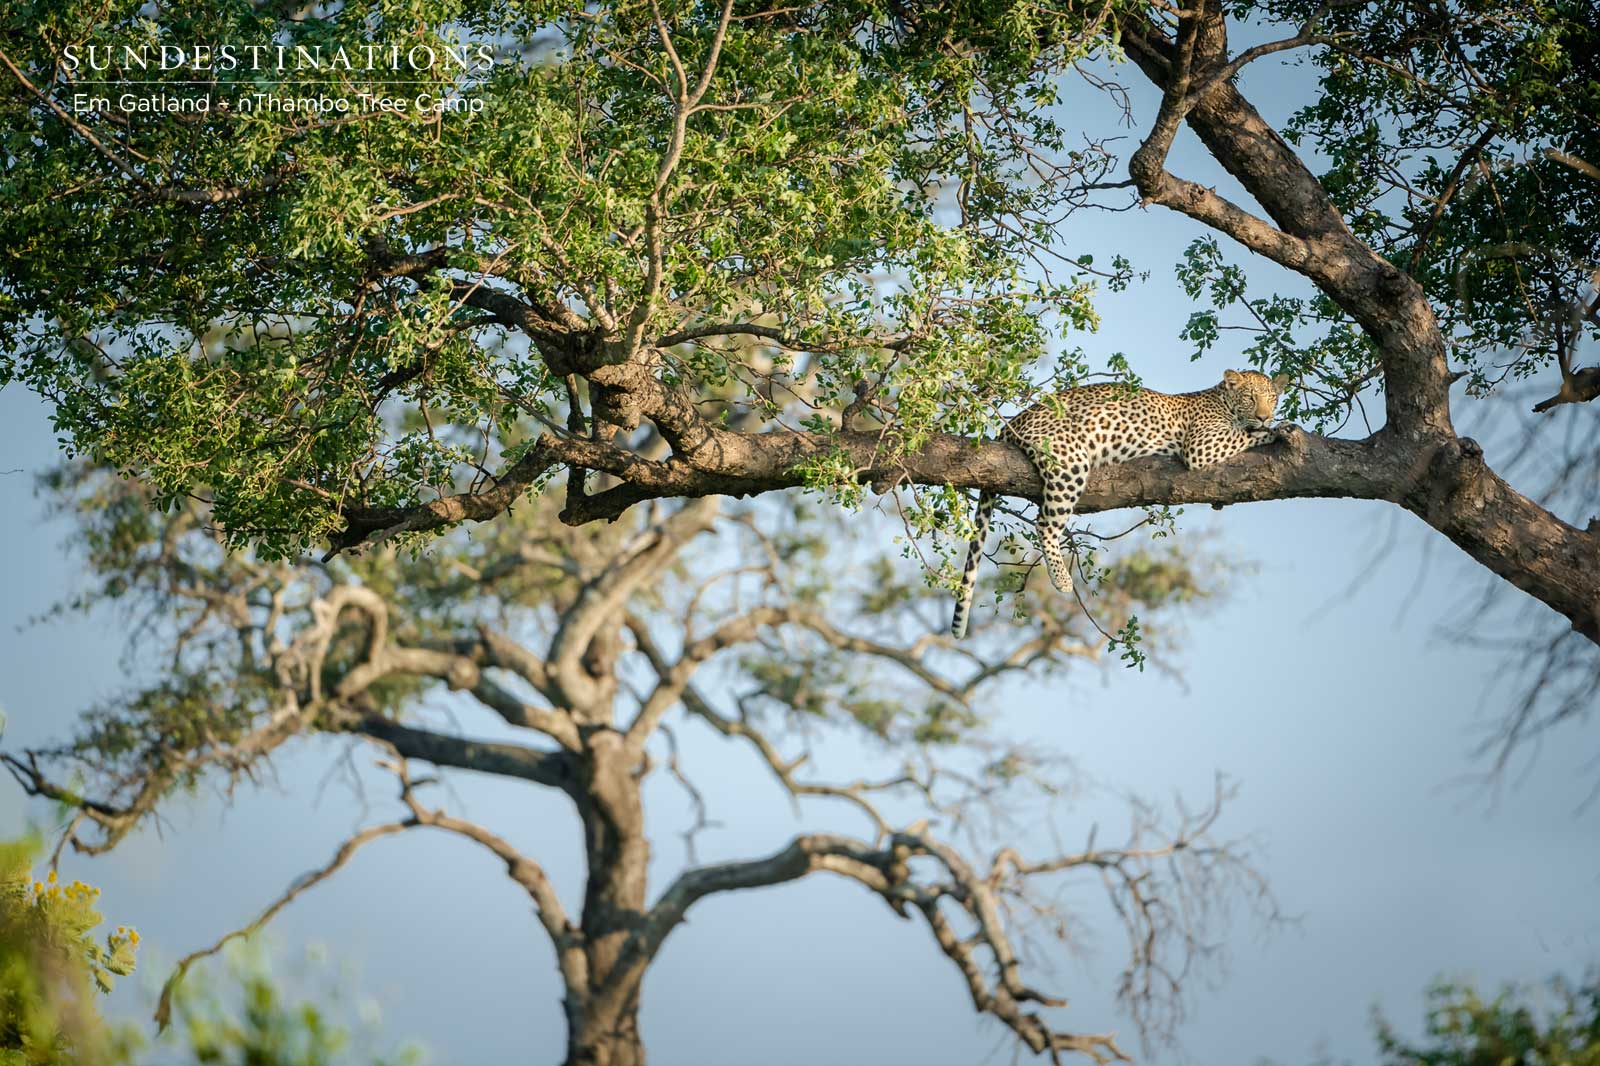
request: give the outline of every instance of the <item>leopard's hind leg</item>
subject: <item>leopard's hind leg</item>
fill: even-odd
[[[1071,561],[1061,548],[1086,481],[1090,466],[1087,456],[1073,454],[1052,456],[1036,464],[1044,484],[1044,493],[1036,521],[1036,530],[1052,584],[1064,595],[1073,592]]]

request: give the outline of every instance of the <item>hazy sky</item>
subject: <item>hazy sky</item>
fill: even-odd
[[[1416,520],[1378,503],[1298,500],[1186,514],[1185,534],[1214,530],[1213,546],[1242,562],[1224,604],[1189,621],[1178,683],[1156,672],[1094,671],[1008,691],[1002,729],[1070,753],[1100,783],[1157,800],[1205,799],[1219,770],[1242,787],[1218,832],[1249,837],[1282,905],[1298,922],[1269,936],[1242,918],[1227,940],[1228,976],[1214,987],[1195,987],[1179,1050],[1159,1049],[1152,1063],[1305,1062],[1317,1051],[1369,1062],[1373,1003],[1415,1032],[1424,988],[1441,973],[1495,983],[1576,972],[1600,959],[1598,812],[1576,810],[1600,771],[1593,722],[1560,730],[1509,788],[1494,794],[1461,780],[1488,767],[1471,753],[1497,708],[1481,699],[1504,663],[1436,637],[1484,572]],[[880,901],[849,883],[817,879],[703,902],[673,938],[645,984],[643,1027],[656,1066],[799,1066],[822,1062],[971,1063],[1010,1058],[1005,1031],[972,1015],[963,985],[919,923],[895,921]],[[273,926],[290,949],[317,942],[359,968],[358,986],[383,1006],[385,1032],[426,1041],[436,1063],[558,1062],[563,1041],[554,964],[524,898],[486,854],[449,837],[413,833],[366,848],[343,873],[296,902]],[[356,825],[388,816],[391,790],[380,784],[363,813],[334,774],[342,746],[317,740],[293,747],[266,788],[241,791],[230,809],[209,792],[174,805],[162,834],[146,830],[101,860],[67,859],[63,872],[102,886],[107,916],[145,934],[144,975],[250,918],[299,874],[323,863]],[[44,407],[16,388],[0,395],[0,706],[9,716],[6,749],[65,736],[75,713],[121,684],[119,620],[107,615],[17,629],[75,586],[76,566],[61,546],[66,526],[42,521],[31,480],[56,454]],[[1071,251],[1124,252],[1153,273],[1150,283],[1102,300],[1103,330],[1080,340],[1095,357],[1125,350],[1150,386],[1176,392],[1211,385],[1231,362],[1226,350],[1193,365],[1175,334],[1189,312],[1172,281],[1171,263],[1199,231],[1166,212],[1075,217]],[[685,753],[725,826],[702,839],[703,860],[766,854],[803,829],[858,826],[823,806],[796,820],[757,767],[698,732],[687,733]],[[544,863],[569,900],[575,899],[581,845],[564,799],[457,774],[451,809],[485,822]],[[1054,952],[1058,972],[1034,983],[1072,999],[1062,1027],[1130,1030],[1110,1001],[1123,950],[1115,928],[1100,927],[1087,957]],[[681,864],[682,798],[660,784],[652,794],[659,884]],[[1055,811],[1054,826],[1073,841],[1096,819],[1114,827],[1122,801],[1101,793]],[[1278,74],[1250,70],[1244,88],[1283,118]],[[1186,144],[1173,157],[1178,174],[1227,186]],[[0,780],[0,833],[23,823],[21,793]],[[1394,545],[1353,596],[1342,596],[1392,530]],[[112,1001],[129,1012],[149,1009],[131,986]],[[1052,847],[1043,825],[1021,843],[1038,854]],[[1593,420],[1595,412],[1567,406],[1551,417]],[[1427,576],[1414,580],[1430,543]]]

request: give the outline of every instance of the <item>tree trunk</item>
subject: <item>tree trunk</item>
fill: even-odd
[[[569,1035],[568,1049],[563,1066],[644,1066],[645,1054],[639,1035],[637,1015],[637,1001],[636,996],[629,1009],[612,1025],[603,1030],[591,1025]]]
[[[645,833],[637,758],[616,730],[608,726],[584,731],[583,783],[577,791],[579,810],[584,823],[587,873],[582,925],[588,960],[589,987],[583,993],[585,1008],[575,1017],[569,1012],[569,1036],[566,1066],[644,1066],[645,1056],[638,1025],[640,971],[618,966],[619,956],[629,936],[638,929],[645,916],[649,846]]]

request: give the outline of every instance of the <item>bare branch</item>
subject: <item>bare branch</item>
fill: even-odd
[[[761,628],[793,620],[793,611],[786,609],[762,607],[725,621],[711,633],[688,644],[676,662],[669,666],[662,662],[658,669],[659,680],[629,727],[626,736],[628,743],[641,751],[665,714],[681,699],[693,676],[710,658],[726,648],[752,640]],[[629,627],[642,648],[648,644],[655,656],[659,655],[645,625],[636,619],[630,618]]]
[[[717,511],[716,501],[698,500],[676,511],[647,530],[631,550],[600,576],[584,585],[571,610],[567,611],[553,640],[549,656],[554,684],[570,708],[588,707],[599,692],[598,681],[583,668],[582,659],[600,629],[620,622],[627,598],[697,534],[710,528]]]
[[[534,903],[536,912],[556,951],[558,966],[565,982],[568,996],[582,998],[589,983],[589,964],[584,949],[585,935],[567,919],[565,909],[542,867],[497,835],[474,823],[448,815],[442,810],[427,808],[418,800],[404,760],[397,755],[397,761],[382,764],[396,773],[401,785],[401,799],[411,812],[410,824],[434,827],[460,836],[484,847],[504,863],[509,877],[523,889]]]
[[[1014,950],[1000,914],[995,888],[977,875],[954,851],[913,830],[895,834],[884,849],[834,834],[805,834],[766,858],[698,867],[684,872],[662,894],[628,942],[603,997],[621,995],[695,903],[713,894],[786,883],[823,870],[861,883],[902,914],[908,904],[924,916],[939,945],[966,979],[975,1007],[1000,1019],[1033,1051],[1077,1051],[1091,1056],[1096,1062],[1129,1061],[1110,1034],[1087,1035],[1055,1031],[1041,1016],[1021,1008],[1027,1002],[1062,1008],[1066,1001],[1040,993],[1020,982]],[[917,855],[937,858],[952,881],[920,884],[911,878],[909,860]],[[942,903],[956,905],[976,927],[972,938],[959,937],[939,908]],[[990,974],[976,957],[980,949],[990,955]]]
[[[181,959],[163,986],[154,1017],[159,1029],[164,1030],[170,1024],[172,995],[190,967],[197,961],[216,954],[229,942],[252,935],[263,927],[285,907],[302,893],[330,877],[347,863],[357,850],[374,840],[402,831],[417,824],[413,819],[369,827],[344,842],[326,865],[299,878],[252,922],[223,936],[208,948],[193,952]]]

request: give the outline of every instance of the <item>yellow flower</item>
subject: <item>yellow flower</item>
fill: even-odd
[[[129,930],[129,937],[130,943],[136,946],[140,943],[140,936],[136,930]]]
[[[54,885],[57,881],[57,872],[52,868],[47,875],[47,883]]]
[[[33,884],[33,888],[36,895],[41,895],[45,892],[45,887],[43,883],[36,880]]]

